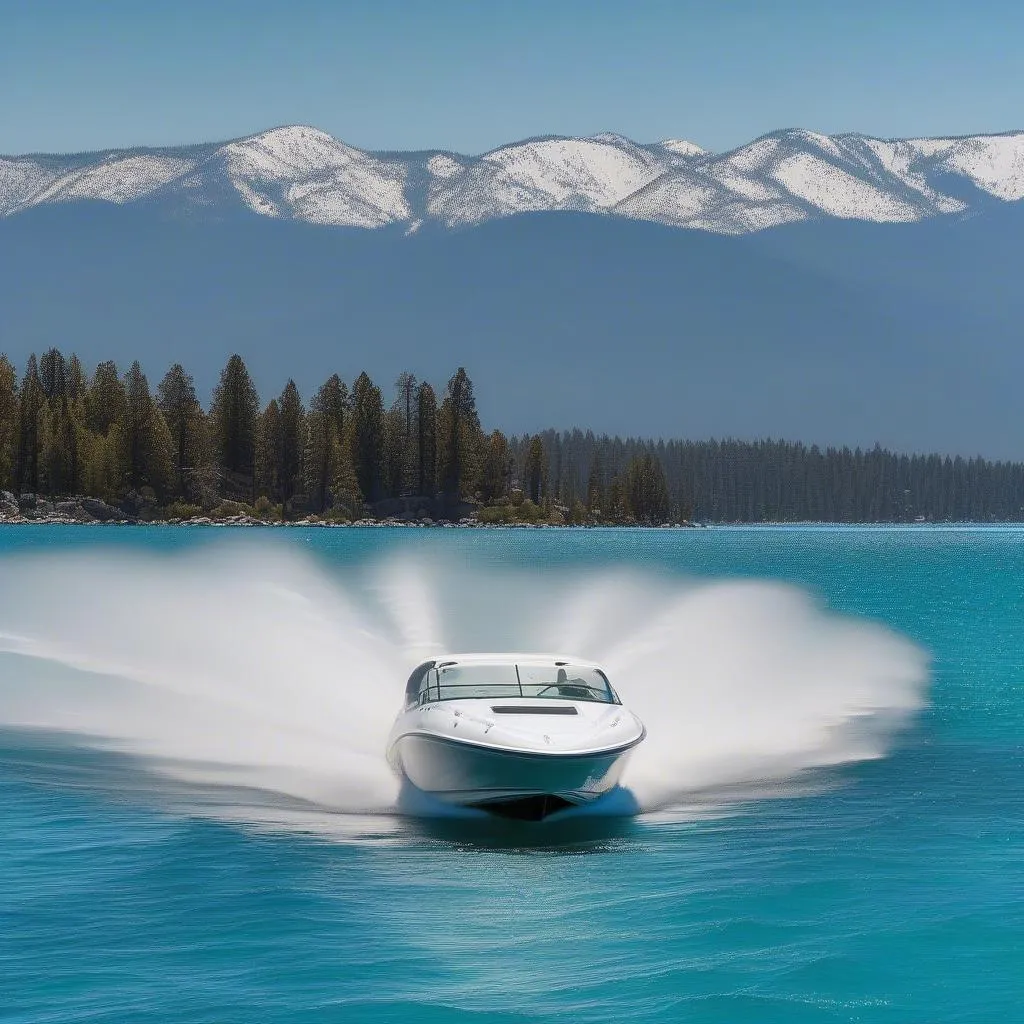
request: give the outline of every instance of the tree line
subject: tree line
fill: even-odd
[[[482,429],[472,382],[460,367],[441,391],[405,372],[396,379],[390,401],[364,371],[349,385],[335,373],[305,403],[292,379],[264,405],[241,356],[231,356],[205,409],[197,397],[194,380],[180,364],[173,364],[153,390],[137,360],[123,373],[109,360],[88,374],[77,357],[52,349],[30,357],[20,379],[10,361],[0,354],[0,490],[58,496],[87,495],[160,517],[245,509],[266,518],[397,516],[455,518],[470,514],[483,522],[617,523],[803,521],[1023,520],[1024,516],[1024,464],[830,447],[775,441],[660,441],[602,436],[580,430],[517,436]]]
[[[268,518],[292,518],[311,514],[340,519],[418,513],[421,517],[452,518],[476,511],[487,521],[567,519],[542,470],[548,459],[539,437],[521,467],[515,462],[513,442],[498,429],[486,434],[481,428],[472,381],[462,367],[451,376],[441,394],[408,372],[397,377],[391,402],[365,372],[349,386],[337,373],[328,378],[306,405],[292,379],[264,406],[242,357],[233,354],[224,368],[207,409],[199,402],[193,379],[180,364],[173,364],[153,390],[137,360],[122,375],[113,361],[102,362],[88,375],[79,359],[51,348],[40,357],[30,356],[20,381],[10,361],[0,355],[0,490],[59,496],[84,495],[182,517],[223,506],[246,509]],[[636,485],[630,516],[641,521],[662,521],[668,514],[667,488],[659,465],[641,455],[624,477]],[[528,480],[529,494],[518,484],[521,476]]]
[[[643,455],[653,459],[664,469],[672,517],[710,523],[782,522],[1024,522],[1024,463],[932,454],[900,454],[880,448],[821,447],[777,440],[748,442],[737,440],[658,440],[598,436],[588,431],[575,430],[567,432],[544,431],[538,438],[548,458],[546,470],[552,490],[567,504],[580,497],[587,503],[605,507],[613,515],[623,513],[620,483],[629,469]],[[523,437],[512,441],[513,457],[521,461],[531,442]]]

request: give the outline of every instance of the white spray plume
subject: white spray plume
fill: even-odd
[[[384,743],[410,669],[422,657],[445,650],[553,650],[603,662],[625,703],[645,720],[649,736],[634,753],[623,782],[647,810],[689,802],[698,791],[795,777],[801,770],[881,757],[924,699],[928,662],[919,648],[880,625],[830,614],[797,588],[769,582],[687,582],[641,572],[486,568],[398,555],[360,568],[328,569],[292,548],[273,545],[215,545],[191,553],[168,555],[35,555],[6,559],[0,568],[0,726],[62,732],[77,742],[138,758],[153,771],[195,785],[259,790],[333,812],[382,812],[394,807],[398,788],[384,761]]]

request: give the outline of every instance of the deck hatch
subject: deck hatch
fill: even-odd
[[[577,715],[577,709],[573,706],[549,706],[527,705],[519,705],[515,706],[491,706],[492,713],[499,714],[536,715]]]

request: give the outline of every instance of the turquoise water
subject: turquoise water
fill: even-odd
[[[228,816],[223,793],[213,810],[172,804],[139,781],[136,768],[111,750],[55,744],[49,735],[0,730],[0,1021],[471,1021],[930,1022],[1019,1020],[1024,990],[1024,531],[990,529],[793,529],[683,531],[438,531],[358,530],[259,532],[255,544],[299,549],[339,576],[386,553],[399,560],[421,553],[498,584],[508,570],[542,581],[614,566],[642,567],[652,580],[780,580],[807,590],[833,612],[887,625],[919,645],[932,658],[926,704],[877,758],[845,761],[757,798],[623,817],[578,817],[534,827],[464,819],[358,816],[340,833],[247,818],[245,800]],[[115,568],[129,553],[158,553],[167,567],[190,555],[211,556],[236,540],[228,531],[17,527],[0,530],[0,594],[39,559],[54,597],[75,554]],[[37,659],[0,656],[0,700],[16,675],[46,686]],[[108,584],[95,573],[82,600]]]

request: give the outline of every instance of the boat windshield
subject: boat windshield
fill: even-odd
[[[615,704],[619,702],[604,673],[599,670],[566,662],[553,662],[549,665],[539,664],[461,664],[457,662],[440,662],[427,668],[417,681],[411,680],[410,704],[421,704],[460,698],[555,698]]]

